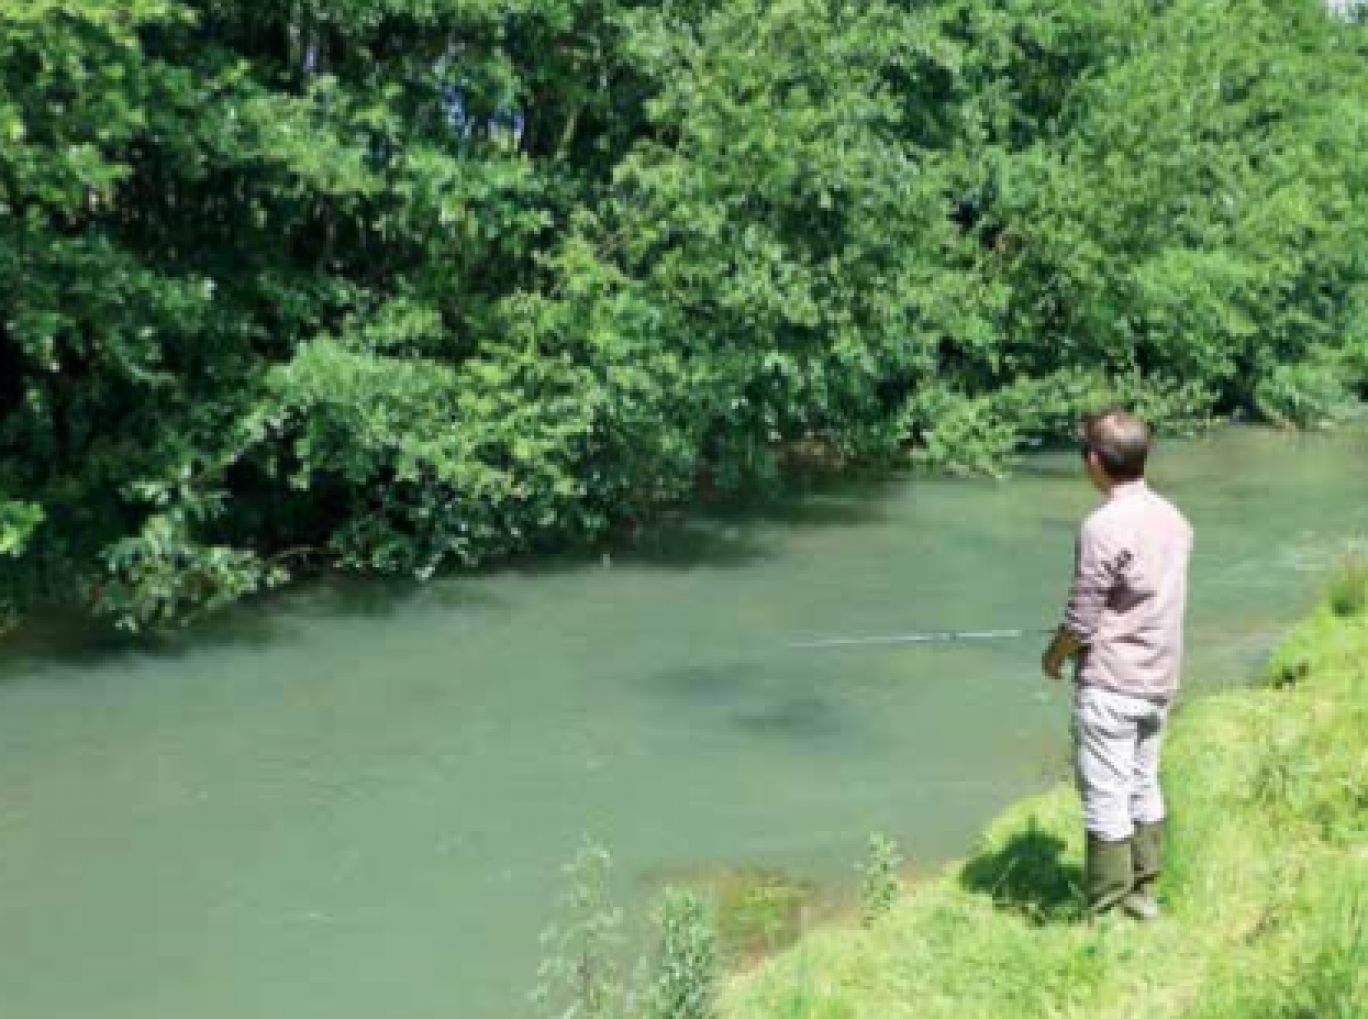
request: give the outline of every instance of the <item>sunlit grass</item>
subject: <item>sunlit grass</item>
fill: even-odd
[[[917,887],[869,929],[833,929],[814,935],[729,989],[724,1013],[733,1019],[1008,1019],[1039,1016],[1096,1019],[1368,1019],[1368,621],[1335,600],[1336,575],[1326,607],[1294,632],[1270,664],[1270,678],[1294,674],[1295,680],[1212,696],[1179,713],[1168,748],[1165,773],[1173,820],[1163,893],[1166,916],[1149,927],[1120,921],[1090,928],[1079,922],[1077,880],[1081,863],[1081,825],[1073,792],[1065,787],[1016,807],[994,824],[972,859]]]
[[[1335,566],[1328,583],[1328,600],[1331,610],[1338,616],[1345,617],[1362,616],[1368,608],[1368,558],[1361,554],[1347,557]]]

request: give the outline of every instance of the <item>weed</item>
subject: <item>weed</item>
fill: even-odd
[[[803,932],[805,912],[816,891],[811,884],[780,872],[761,869],[748,869],[729,874],[716,884],[720,932],[729,958],[751,958],[784,948],[796,941]]]
[[[904,862],[896,842],[888,836],[876,833],[870,836],[866,856],[857,869],[861,877],[861,891],[862,921],[867,928],[872,926],[892,909],[901,895],[900,871]]]
[[[695,891],[667,889],[662,903],[660,918],[661,940],[654,981],[653,1019],[710,1019],[714,1016],[717,984],[717,936],[715,920],[708,902]]]
[[[550,1019],[627,1019],[632,1001],[618,963],[622,939],[622,911],[611,905],[608,894],[611,855],[602,847],[589,842],[565,870],[569,888],[562,901],[565,916],[560,926],[552,926],[541,937],[547,955],[538,972],[539,983],[532,999]]]
[[[1343,558],[1335,567],[1328,582],[1328,602],[1335,615],[1342,618],[1362,616],[1368,608],[1368,558],[1360,553]]]

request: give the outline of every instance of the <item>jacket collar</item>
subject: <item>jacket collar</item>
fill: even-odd
[[[1142,495],[1149,490],[1145,480],[1142,478],[1137,480],[1120,483],[1113,486],[1108,494],[1108,501],[1116,501],[1138,495]]]

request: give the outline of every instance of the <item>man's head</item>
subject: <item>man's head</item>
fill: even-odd
[[[1085,416],[1082,423],[1083,439],[1082,453],[1088,468],[1089,476],[1097,487],[1105,491],[1116,485],[1143,478],[1152,442],[1151,430],[1141,418],[1124,410],[1114,409]]]

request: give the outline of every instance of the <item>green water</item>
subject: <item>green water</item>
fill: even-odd
[[[872,829],[897,835],[912,859],[927,865],[963,852],[991,814],[1060,774],[1064,759],[1067,694],[1037,678],[1038,644],[792,652],[789,641],[926,628],[1049,626],[1068,576],[1074,524],[1094,498],[1063,454],[1032,459],[1010,482],[892,479],[798,492],[777,510],[690,519],[645,554],[442,581],[419,591],[378,584],[315,586],[228,616],[175,642],[141,650],[52,625],[9,646],[0,665],[0,1013],[7,1019],[499,1019],[523,1014],[562,866],[588,833],[613,849],[626,898],[639,907],[663,879],[710,869],[762,864],[841,890]],[[1323,566],[1368,528],[1368,484],[1362,434],[1299,438],[1237,428],[1165,450],[1155,475],[1197,525],[1189,674],[1194,688],[1247,678],[1280,629],[1305,610]]]

